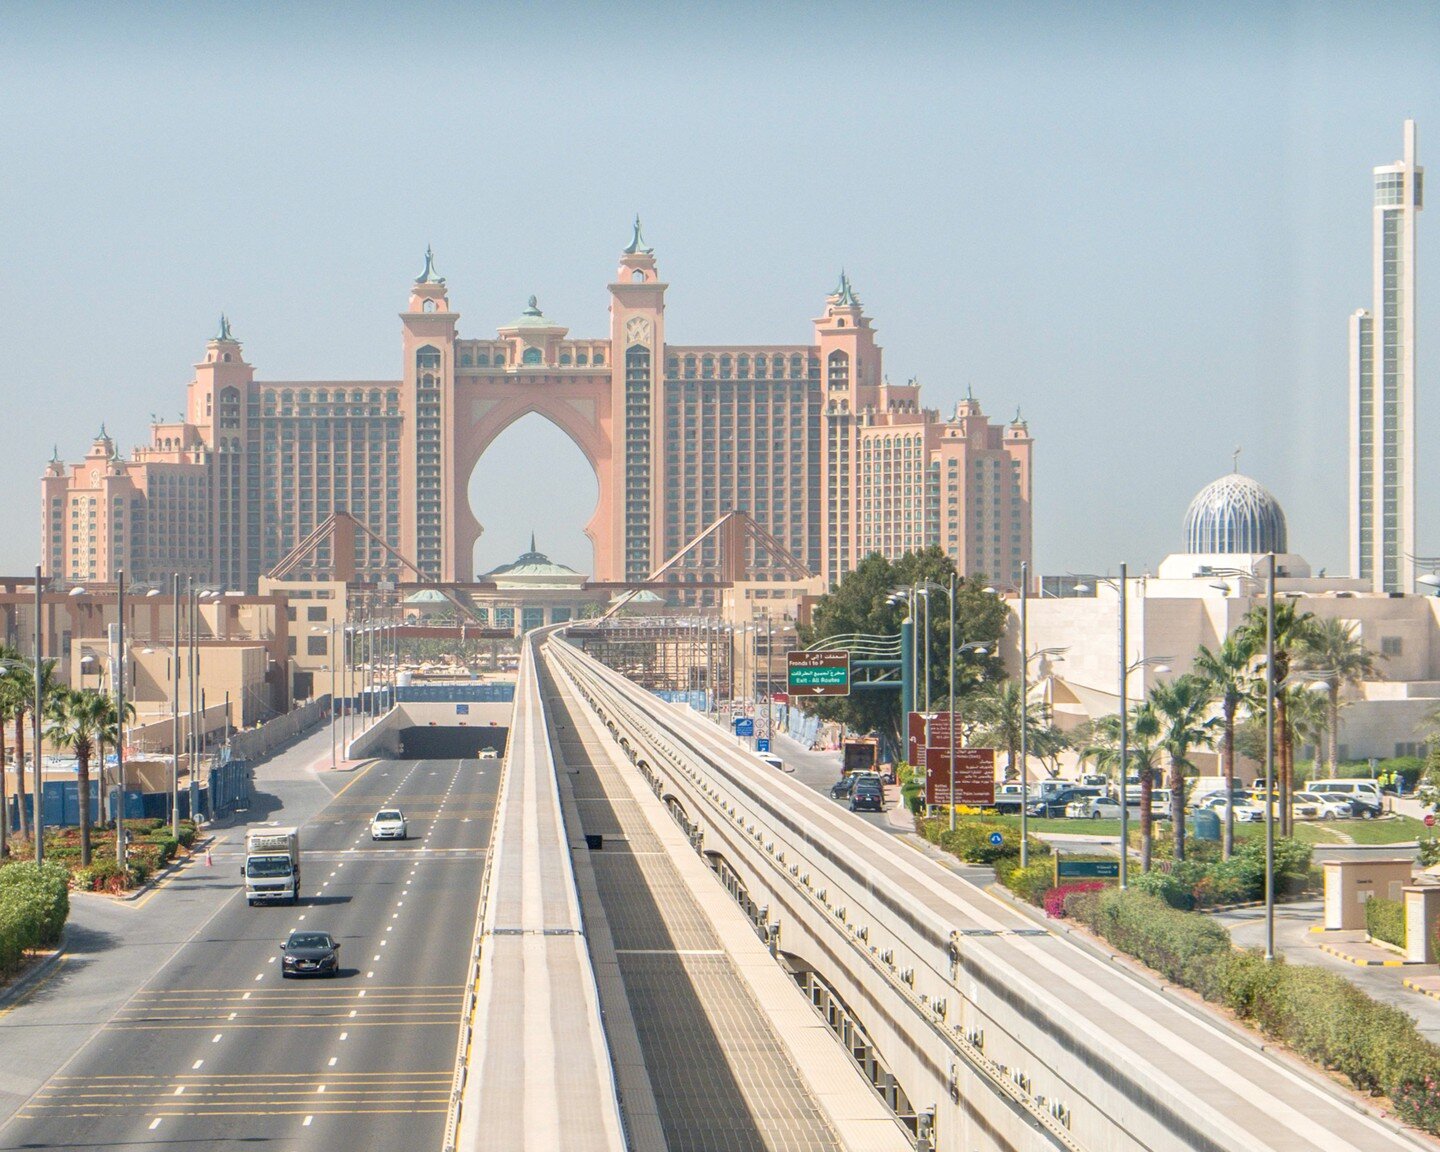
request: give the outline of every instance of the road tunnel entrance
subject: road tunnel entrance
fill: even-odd
[[[503,756],[508,737],[509,728],[497,725],[465,726],[432,725],[406,727],[399,732],[402,759],[452,759],[475,758],[488,750],[498,757]]]

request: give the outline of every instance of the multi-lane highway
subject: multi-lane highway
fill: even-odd
[[[377,762],[354,779],[302,826],[303,898],[299,906],[247,907],[241,892],[238,841],[216,856],[214,904],[188,940],[78,1050],[0,1129],[0,1148],[195,1146],[216,1149],[267,1142],[289,1149],[348,1147],[440,1147],[452,1085],[456,1039],[464,1004],[479,886],[492,820],[500,763],[475,759]],[[341,941],[342,972],[334,979],[282,980],[278,952],[287,934],[296,927],[328,931]],[[379,807],[400,806],[409,818],[410,840],[371,842],[367,822]]]

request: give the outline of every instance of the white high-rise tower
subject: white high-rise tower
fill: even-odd
[[[1376,591],[1407,592],[1415,591],[1415,337],[1416,215],[1423,203],[1423,169],[1416,165],[1416,130],[1414,120],[1404,124],[1404,160],[1374,169],[1374,278],[1373,311],[1359,310],[1350,319],[1351,483],[1351,568],[1356,577],[1371,580]]]

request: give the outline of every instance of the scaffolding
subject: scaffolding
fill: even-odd
[[[567,630],[566,637],[583,651],[651,692],[683,694],[692,700],[705,699],[707,711],[716,707],[716,701],[730,699],[733,694],[733,632],[717,618],[703,616],[624,617],[576,623]]]

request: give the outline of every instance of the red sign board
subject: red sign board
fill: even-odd
[[[1427,813],[1424,817],[1424,824],[1428,827],[1433,827],[1436,823],[1436,816],[1432,813]]]
[[[926,746],[948,748],[950,743],[950,712],[929,713],[927,742],[927,713],[911,712],[907,714],[907,762],[917,766],[924,765],[923,751]],[[963,742],[961,732],[957,729],[955,741],[958,745]]]
[[[994,750],[987,748],[956,748],[954,765],[955,795],[954,803],[978,807],[993,807],[995,785]],[[930,747],[925,754],[926,780],[926,804],[945,806],[950,804],[950,770],[947,747]]]

